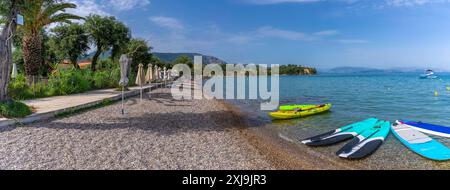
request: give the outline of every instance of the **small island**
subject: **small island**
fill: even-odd
[[[317,73],[317,72],[316,68],[302,66],[300,65],[296,65],[291,64],[287,65],[281,65],[279,68],[279,74],[282,75],[316,75]]]

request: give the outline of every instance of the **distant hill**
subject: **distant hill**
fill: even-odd
[[[335,68],[325,71],[327,73],[346,74],[359,73],[382,73],[385,71],[378,69],[369,68],[361,67],[336,67],[338,68]]]
[[[92,60],[93,56],[94,58],[95,52],[94,50],[93,52],[89,53],[84,56],[80,58],[79,57],[79,61],[88,60]],[[107,51],[103,53],[99,56],[100,61],[101,59],[105,59],[111,56],[112,52],[111,54],[111,51]]]
[[[226,64],[228,63],[216,57],[212,56],[204,55],[197,53],[167,53],[153,52],[152,55],[156,57],[157,57],[165,62],[171,62],[173,61],[180,56],[185,55],[189,57],[193,60],[195,55],[196,56],[203,56],[203,64],[214,64],[212,63],[219,64]],[[92,59],[95,53],[96,52],[92,52],[81,58],[78,60],[88,60]],[[107,52],[102,53],[99,58],[99,59],[103,59],[107,58],[111,56],[111,51],[107,51]]]
[[[228,63],[216,57],[212,56],[204,55],[197,53],[163,53],[155,52],[154,51],[153,56],[157,57],[166,62],[171,62],[175,60],[177,58],[184,55],[190,57],[193,61],[194,57],[195,56],[203,56],[203,64],[226,64]]]
[[[323,73],[342,74],[373,74],[394,73],[421,73],[425,72],[426,68],[421,68],[405,67],[401,67],[386,69],[379,69],[363,67],[336,67],[336,68],[325,70],[319,70]],[[442,73],[442,70],[438,69],[432,69],[438,72],[441,71]]]

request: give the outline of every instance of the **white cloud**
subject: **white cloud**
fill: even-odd
[[[105,16],[109,16],[111,15],[108,11],[114,10],[119,11],[128,11],[135,8],[140,8],[148,6],[151,2],[148,0],[67,0],[65,1],[73,3],[77,5],[77,9],[69,9],[68,12],[81,16],[85,17],[91,14],[96,14]]]
[[[109,0],[108,3],[116,10],[121,11],[125,11],[130,10],[136,8],[141,8],[149,5],[151,1],[147,0]]]
[[[287,3],[303,3],[326,2],[338,2],[351,4],[356,3],[367,3],[371,4],[375,7],[381,8],[386,7],[400,7],[413,6],[417,6],[434,3],[450,3],[450,0],[242,0],[243,2],[251,4],[262,5],[269,5]]]
[[[402,6],[409,6],[422,5],[430,3],[435,3],[441,1],[439,0],[432,0],[434,1],[428,0],[386,0],[386,4],[389,6],[399,7]]]
[[[67,1],[73,3],[77,5],[77,8],[75,9],[68,9],[67,12],[70,13],[80,16],[85,17],[90,15],[91,14],[96,14],[106,16],[106,15],[110,15],[109,13],[105,11],[105,7],[99,4],[94,0],[71,0]]]
[[[314,35],[319,36],[333,36],[339,34],[339,31],[335,30],[323,30],[325,31],[321,31],[314,33]]]
[[[366,40],[356,39],[340,39],[335,41],[339,42],[337,43],[348,44],[361,44],[368,43],[370,42]]]
[[[184,25],[178,20],[174,18],[170,17],[158,16],[154,16],[156,17],[151,17],[150,20],[160,26],[166,28],[173,30],[180,30],[184,29]]]
[[[245,2],[253,4],[267,5],[272,4],[289,3],[301,3],[316,2],[323,1],[321,0],[244,0]]]
[[[311,34],[298,31],[296,31],[281,29],[270,26],[265,26],[259,28],[254,31],[242,33],[234,34],[228,34],[227,42],[239,44],[245,44],[256,41],[266,38],[275,38],[287,40],[302,41],[308,41],[323,40],[329,37],[334,36],[339,34],[339,31],[335,30],[327,30],[316,32]],[[341,43],[356,43],[357,41],[342,40]]]
[[[275,28],[270,26],[266,26],[258,29],[256,33],[258,36],[265,37],[274,37],[283,39],[294,40],[311,40],[312,38],[308,35],[304,33],[295,31],[286,30]]]

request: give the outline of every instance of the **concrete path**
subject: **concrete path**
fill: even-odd
[[[94,106],[99,104],[106,100],[116,101],[121,99],[121,91],[117,91],[116,89],[103,89],[101,90],[97,90],[85,92],[83,93],[70,95],[49,97],[36,99],[23,101],[24,103],[33,108],[35,112],[31,115],[24,118],[11,119],[5,118],[0,118],[0,127],[17,124],[25,124],[54,117],[59,114],[66,112],[73,111]],[[124,92],[124,97],[126,98],[138,95],[140,94],[140,87],[129,87],[129,91]],[[151,84],[143,87],[144,91],[148,91],[150,89],[155,89],[162,86],[161,84]],[[146,94],[144,94],[144,98],[146,98]]]

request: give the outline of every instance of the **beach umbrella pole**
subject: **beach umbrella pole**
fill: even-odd
[[[123,116],[124,114],[124,88],[122,85],[122,109],[121,112]]]

